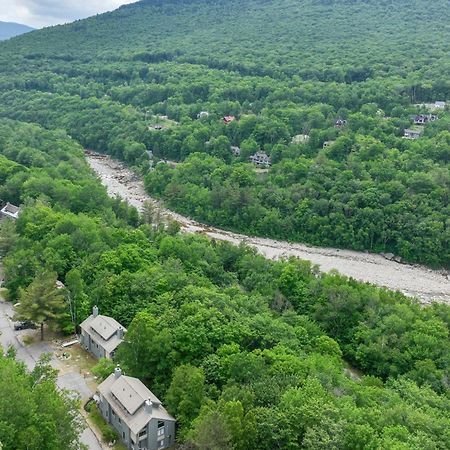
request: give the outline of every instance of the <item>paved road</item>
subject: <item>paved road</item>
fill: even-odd
[[[45,342],[39,342],[25,347],[19,340],[18,336],[27,332],[25,331],[15,331],[13,328],[13,322],[11,319],[14,313],[12,305],[6,302],[0,296],[0,345],[5,349],[11,345],[15,347],[17,351],[17,359],[24,362],[31,371],[42,354],[47,353],[53,353],[53,349]],[[76,371],[60,373],[57,380],[57,385],[61,388],[77,392],[84,401],[92,395],[92,391],[87,384],[83,377],[77,372]],[[102,450],[101,446],[91,429],[88,426],[83,432],[81,436],[81,441],[91,450]],[[59,370],[63,367],[60,362],[54,355],[51,361],[52,366]]]

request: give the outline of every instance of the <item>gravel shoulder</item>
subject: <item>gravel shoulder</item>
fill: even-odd
[[[87,163],[97,174],[107,189],[109,195],[121,197],[139,210],[142,210],[143,204],[148,201],[157,206],[162,219],[173,219],[179,222],[183,232],[201,233],[213,239],[227,241],[237,245],[242,242],[257,249],[259,253],[270,259],[286,258],[291,256],[310,261],[319,267],[321,271],[326,272],[334,269],[342,274],[355,279],[402,292],[407,295],[416,297],[424,304],[428,304],[434,301],[450,304],[450,275],[448,271],[440,270],[433,270],[423,266],[398,263],[376,254],[331,248],[313,247],[302,244],[256,237],[252,237],[215,228],[197,222],[165,208],[161,204],[150,197],[145,191],[143,182],[123,164],[105,155],[101,155],[91,152],[86,152]]]

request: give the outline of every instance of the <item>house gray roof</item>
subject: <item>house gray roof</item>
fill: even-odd
[[[147,424],[150,420],[154,419],[168,421],[176,421],[161,404],[160,400],[142,383],[139,379],[123,375],[118,376],[111,374],[107,379],[98,386],[98,391],[106,400],[114,411],[129,428],[133,433],[138,434]],[[146,400],[150,400],[151,406],[146,405]]]
[[[20,212],[20,208],[16,206],[9,203],[9,202],[1,209],[1,213],[6,216],[16,219],[18,218]]]
[[[122,338],[118,336],[117,332],[119,328],[122,328],[125,334],[126,330],[119,322],[110,317],[102,315],[90,315],[86,320],[81,323],[80,328],[90,335],[93,340],[104,348],[109,353],[115,350],[122,341]]]

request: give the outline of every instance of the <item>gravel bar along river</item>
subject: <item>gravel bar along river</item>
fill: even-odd
[[[150,197],[145,191],[143,181],[126,167],[123,163],[114,160],[108,156],[90,151],[86,151],[87,162],[100,178],[111,196],[119,196],[141,211],[144,203],[148,201],[158,207],[161,217],[174,219],[180,223],[183,232],[201,233],[213,239],[227,241],[237,245],[242,242],[257,249],[265,257],[272,259],[294,256],[308,261],[319,266],[321,271],[327,272],[334,269],[347,276],[355,279],[402,292],[407,295],[416,297],[424,304],[428,304],[434,301],[450,304],[450,275],[448,271],[442,270],[433,270],[423,266],[403,264],[377,254],[330,248],[311,247],[303,244],[256,237],[252,237],[219,229],[202,224],[164,208],[161,204]]]

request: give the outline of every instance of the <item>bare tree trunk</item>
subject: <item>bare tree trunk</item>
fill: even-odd
[[[44,339],[44,322],[41,322],[41,341],[45,340]]]

